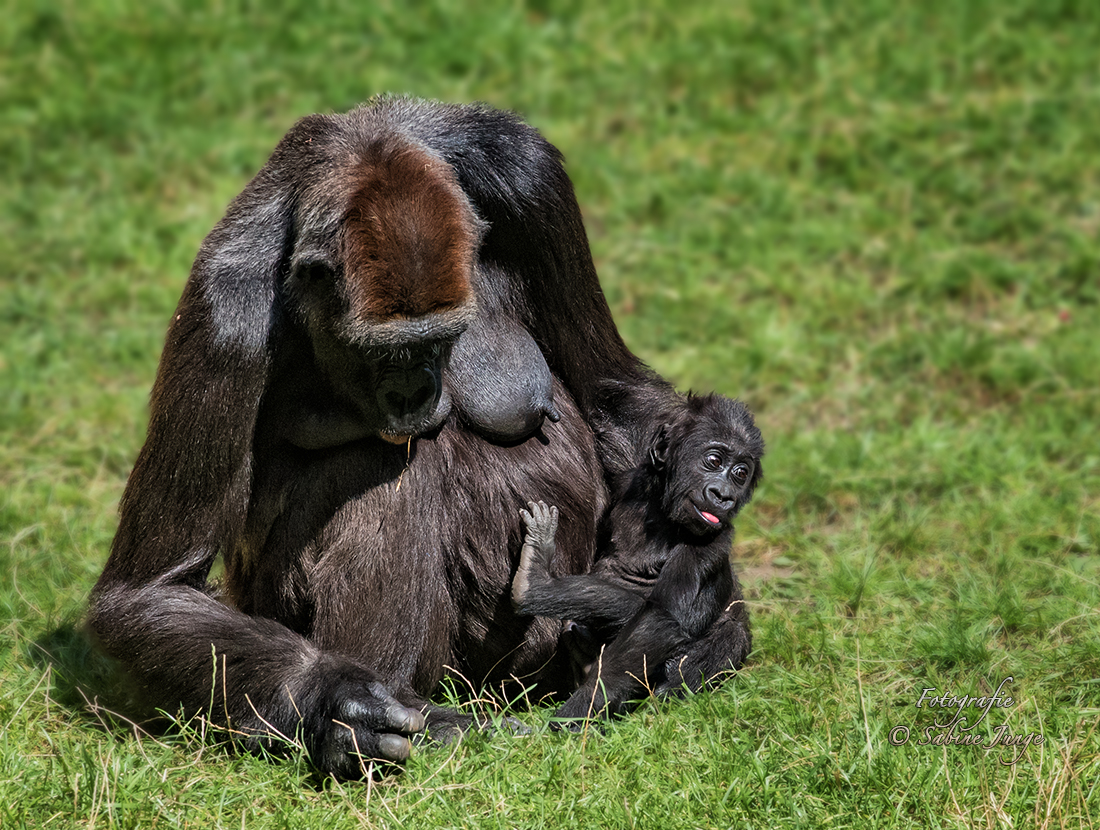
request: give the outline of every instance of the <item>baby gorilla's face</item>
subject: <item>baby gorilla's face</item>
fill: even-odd
[[[706,449],[697,473],[697,483],[690,498],[691,503],[697,513],[709,526],[718,527],[727,524],[732,518],[740,502],[739,496],[749,481],[755,466],[752,458],[744,458],[728,444],[714,443]]]
[[[728,527],[739,510],[751,497],[750,483],[755,480],[756,462],[740,443],[729,436],[717,438],[710,434],[704,446],[691,453],[685,453],[670,470],[666,503],[670,509],[670,519],[696,534],[705,534]]]
[[[761,473],[760,458],[763,452],[763,442],[748,410],[739,402],[715,396],[702,399],[689,399],[688,406],[669,430],[666,456],[664,506],[671,521],[698,535],[709,534],[728,527],[738,512],[750,499]]]

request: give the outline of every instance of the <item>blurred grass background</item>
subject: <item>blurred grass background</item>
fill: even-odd
[[[1100,440],[1100,5],[1088,0],[844,0],[419,3],[26,1],[0,15],[0,827],[569,827],[1091,827],[1100,822]],[[109,551],[120,493],[144,434],[147,399],[165,329],[200,241],[297,116],[347,109],[383,90],[516,109],[565,152],[610,305],[628,345],[679,386],[743,397],[769,440],[766,483],[741,519],[734,552],[750,594],[757,648],[750,667],[720,691],[646,707],[602,736],[473,737],[454,748],[419,752],[403,776],[370,786],[318,784],[304,763],[270,764],[221,752],[190,730],[157,740],[102,726],[80,697],[103,681],[104,668],[76,632],[85,599]],[[1045,736],[1012,766],[1002,750],[916,745],[935,712],[915,707],[924,687],[959,695],[985,695],[1007,676],[1014,707],[994,710],[979,729]],[[893,725],[913,727],[907,746],[888,743]],[[519,717],[537,725],[549,712],[519,710]]]

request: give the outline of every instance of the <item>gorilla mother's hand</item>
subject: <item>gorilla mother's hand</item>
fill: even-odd
[[[411,736],[424,730],[426,723],[424,715],[417,709],[405,706],[391,694],[370,670],[333,655],[324,655],[312,672],[301,710],[307,719],[303,724],[306,744],[314,763],[321,771],[342,779],[362,778],[367,774],[371,760],[397,765],[405,762],[411,754]]]

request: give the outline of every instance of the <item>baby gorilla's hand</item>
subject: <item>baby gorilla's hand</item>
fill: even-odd
[[[541,503],[528,502],[529,511],[521,509],[520,514],[527,529],[520,555],[520,562],[513,582],[512,593],[513,606],[517,612],[522,614],[533,613],[526,606],[532,586],[543,584],[549,581],[549,564],[555,552],[555,544],[554,539],[558,523],[558,508]]]
[[[548,547],[552,552],[554,539],[557,532],[559,512],[556,506],[548,506],[542,501],[528,503],[529,512],[521,509],[520,514],[527,528],[526,542],[544,550]],[[544,562],[548,565],[550,556],[546,556]]]

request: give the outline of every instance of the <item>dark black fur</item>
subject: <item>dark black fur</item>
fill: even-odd
[[[750,499],[762,473],[763,439],[743,404],[716,396],[690,397],[662,418],[651,439],[650,451],[634,469],[619,475],[606,525],[607,540],[590,575],[552,577],[546,567],[554,553],[559,511],[540,503],[521,513],[528,529],[513,589],[513,602],[518,612],[570,620],[566,629],[580,649],[607,644],[598,655],[584,682],[557,713],[561,719],[577,719],[621,712],[645,691],[670,692],[685,686],[696,689],[716,675],[714,670],[695,671],[700,644],[716,624],[735,635],[721,650],[709,641],[702,654],[709,661],[727,657],[729,669],[738,666],[750,647],[743,597],[729,561],[734,517]],[[743,626],[729,628],[730,611]]]
[[[206,714],[252,746],[278,745],[273,736],[301,736],[319,768],[339,776],[361,775],[359,754],[401,762],[409,752],[407,737],[425,727],[442,731],[459,719],[425,703],[449,665],[476,683],[518,677],[563,686],[555,621],[516,617],[507,598],[522,532],[517,510],[530,498],[554,500],[564,511],[554,572],[575,574],[589,570],[606,493],[604,474],[639,447],[632,406],[671,400],[674,393],[623,346],[599,287],[575,197],[556,149],[510,113],[385,97],[345,115],[306,117],[295,125],[203,243],[168,333],[152,397],[148,436],[127,484],[112,553],[90,601],[89,628],[102,647],[121,662],[154,707]],[[477,352],[483,348],[517,355],[506,371],[492,376],[463,356]],[[219,554],[225,561],[224,602],[209,592],[206,577]],[[555,407],[561,422],[538,426]]]

